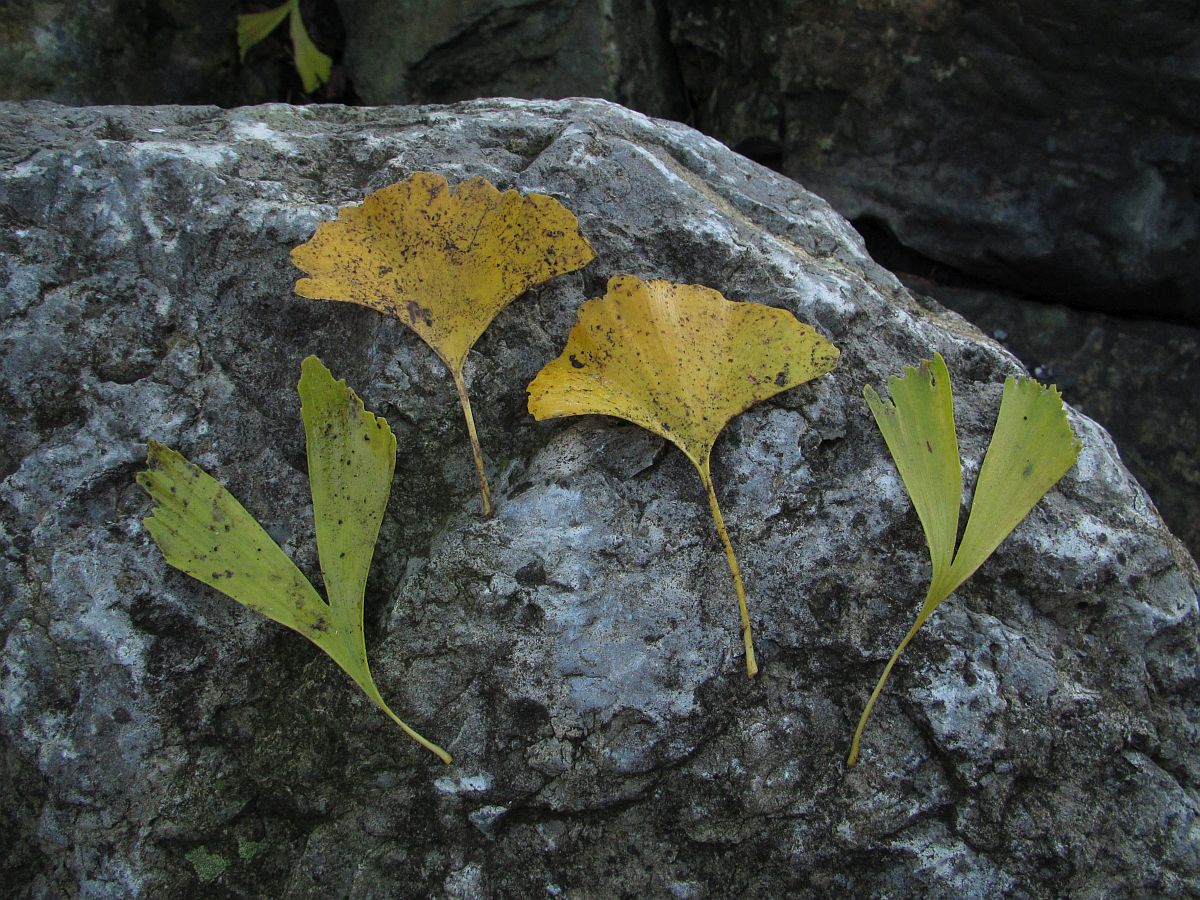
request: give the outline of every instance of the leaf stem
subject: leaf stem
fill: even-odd
[[[491,516],[493,509],[490,498],[490,492],[484,465],[483,455],[477,434],[470,403],[464,379],[460,369],[451,368],[451,372],[465,418],[474,460],[480,484],[483,514],[486,517]]]
[[[753,644],[751,625],[740,570],[717,499],[710,473],[707,458],[702,466],[697,466],[702,481],[706,490],[713,518],[719,535],[723,543],[728,565],[732,575],[736,591],[743,628],[743,636],[746,658],[746,666],[747,676],[751,678],[757,676],[758,670]]]
[[[926,620],[920,616],[892,654],[864,709],[853,737],[851,748],[847,761],[847,767],[855,766],[859,753],[859,747],[862,735],[873,708],[895,664],[904,650],[919,630]]]
[[[380,702],[379,706],[408,736],[437,756],[445,764],[449,766],[452,762],[452,757],[448,752],[425,738],[409,726],[393,713],[386,705]]]

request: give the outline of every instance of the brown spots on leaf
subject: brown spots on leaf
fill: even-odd
[[[431,312],[414,300],[409,300],[405,307],[410,325],[414,325],[419,321],[423,323],[426,327],[432,327],[433,323],[433,317]]]

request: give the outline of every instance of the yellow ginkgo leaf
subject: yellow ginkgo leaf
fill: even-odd
[[[605,297],[585,302],[562,354],[543,368],[529,386],[529,410],[538,420],[584,414],[604,414],[626,419],[671,441],[686,454],[699,471],[734,581],[742,620],[747,672],[752,678],[757,672],[749,615],[738,564],[720,511],[710,473],[710,454],[720,431],[735,416],[756,403],[831,371],[840,353],[827,339],[786,311],[754,303],[732,302],[710,288],[620,275],[610,279]]]
[[[444,177],[420,171],[409,178],[368,195],[361,205],[343,208],[335,221],[322,223],[312,238],[292,251],[292,262],[310,277],[298,279],[295,292],[306,298],[354,302],[397,317],[428,343],[450,370],[465,416],[480,483],[485,516],[491,512],[488,484],[463,375],[466,354],[498,313],[533,285],[584,266],[595,257],[573,214],[552,197],[499,190],[480,178],[450,188]]]

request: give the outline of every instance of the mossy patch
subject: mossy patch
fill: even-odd
[[[191,863],[199,880],[203,883],[209,883],[220,877],[228,869],[228,863],[220,854],[210,853],[206,846],[202,845],[185,854],[185,858]]]

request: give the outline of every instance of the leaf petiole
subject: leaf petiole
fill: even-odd
[[[490,498],[490,493],[481,446],[478,438],[468,393],[462,373],[459,368],[452,368],[451,372],[465,418],[475,466],[477,470],[481,494],[483,516],[488,517],[492,515],[493,509]]]
[[[860,741],[875,704],[889,678],[891,671],[903,653],[907,646],[919,631],[924,623],[925,618],[919,618],[895,649],[876,685],[861,715],[853,737],[850,751],[847,761],[847,766],[852,766],[856,764],[859,753]]]
[[[707,458],[702,466],[696,465],[705,488],[715,525],[723,544],[728,564],[735,586],[743,629],[743,638],[746,656],[746,669],[748,677],[753,678],[758,674],[758,668],[753,644],[752,629],[739,565],[722,516],[709,469],[709,463]]]

